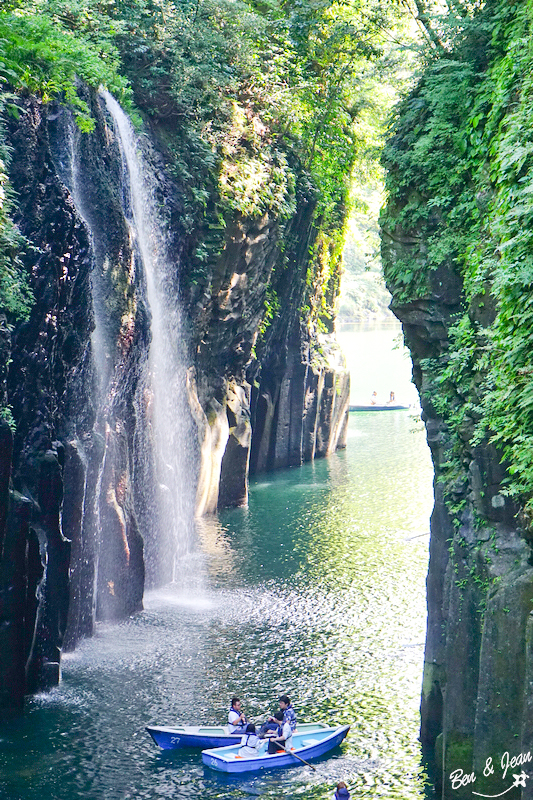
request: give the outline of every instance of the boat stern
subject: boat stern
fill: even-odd
[[[156,726],[146,726],[145,730],[149,733],[154,742],[162,749],[173,749],[186,745],[183,741],[183,734],[186,732],[179,729],[172,729]]]

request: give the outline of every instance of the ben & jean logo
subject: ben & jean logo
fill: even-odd
[[[500,762],[502,782],[512,777],[513,783],[503,791],[497,794],[485,794],[472,790],[472,795],[484,798],[496,798],[504,796],[515,787],[526,787],[526,781],[530,776],[521,769],[519,773],[511,772],[518,767],[522,767],[533,760],[530,750],[511,757],[507,750],[502,756]],[[449,779],[451,783],[451,788],[456,790],[467,786],[476,782],[477,779],[476,772],[466,773],[461,769],[457,769],[450,773]],[[492,757],[488,757],[483,770],[483,774],[486,778],[495,774],[495,768]]]

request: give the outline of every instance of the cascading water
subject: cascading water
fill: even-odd
[[[92,635],[96,615],[99,541],[103,535],[100,527],[98,499],[101,495],[103,472],[106,459],[106,388],[111,378],[112,368],[107,345],[105,305],[99,279],[101,268],[98,257],[90,210],[87,206],[84,189],[83,173],[80,163],[80,139],[82,135],[71,114],[64,108],[60,115],[64,135],[60,135],[56,144],[56,156],[58,171],[68,189],[79,216],[83,221],[90,236],[93,261],[91,288],[94,328],[91,335],[91,356],[95,413],[92,441],[84,441],[77,437],[72,443],[83,465],[84,483],[80,533],[72,543],[70,572],[71,594],[67,632],[63,646],[64,650],[72,649],[80,636]]]
[[[92,265],[90,288],[94,322],[91,343],[78,380],[90,402],[81,402],[68,432],[69,474],[78,476],[82,484],[73,492],[65,535],[72,540],[70,609],[64,648],[72,649],[79,638],[92,634],[95,619],[121,619],[142,608],[143,588],[164,585],[187,573],[187,592],[197,580],[198,570],[191,570],[191,560],[184,557],[192,551],[196,481],[194,442],[197,438],[188,406],[186,355],[178,298],[177,265],[169,256],[168,236],[157,203],[163,192],[154,171],[140,153],[138,139],[126,115],[109,94],[101,98],[101,110],[108,110],[115,132],[113,136],[101,113],[91,138],[80,133],[69,110],[61,108],[49,121],[52,156],[80,220],[89,234]],[[103,150],[108,156],[104,171],[99,158]]]
[[[107,108],[113,119],[123,163],[123,203],[132,241],[142,268],[146,289],[146,300],[151,316],[151,339],[146,373],[137,392],[137,415],[134,475],[138,490],[135,497],[138,516],[144,525],[151,527],[151,536],[144,536],[147,586],[159,585],[177,579],[179,560],[191,549],[195,499],[195,479],[193,447],[194,431],[188,404],[186,387],[187,375],[186,348],[178,296],[177,265],[168,254],[168,236],[158,208],[156,196],[158,185],[153,171],[142,155],[137,137],[130,121],[114,98],[107,92],[102,92]]]

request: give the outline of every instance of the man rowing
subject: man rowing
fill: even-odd
[[[280,748],[289,752],[292,744],[292,730],[288,721],[284,720],[284,716],[282,711],[275,713],[274,718],[278,724],[278,730],[269,737],[267,753],[274,754],[278,752]]]

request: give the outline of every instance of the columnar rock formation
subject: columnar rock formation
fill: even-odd
[[[14,153],[10,178],[18,199],[17,223],[27,242],[24,258],[36,300],[29,319],[9,330],[0,319],[0,392],[12,409],[16,426],[14,438],[5,422],[0,427],[0,636],[0,708],[20,707],[25,693],[57,684],[61,649],[73,648],[80,637],[92,634],[95,619],[118,619],[141,609],[145,581],[154,584],[173,578],[157,560],[157,517],[165,500],[165,486],[157,485],[151,439],[153,400],[146,380],[150,332],[150,309],[132,230],[125,215],[124,176],[118,141],[101,97],[85,93],[97,123],[93,134],[79,134],[66,108],[28,98],[20,120],[9,120],[8,139]],[[302,196],[294,218],[282,226],[276,219],[236,219],[228,228],[224,248],[201,297],[193,286],[181,290],[188,332],[187,412],[196,434],[191,444],[198,515],[247,502],[248,473],[301,463],[344,445],[348,400],[348,375],[331,336],[319,344],[299,321],[313,232],[313,201]],[[157,198],[168,232],[168,248],[183,287],[187,287],[179,188],[168,178],[163,158],[147,136],[144,155],[157,177]],[[279,315],[266,333],[259,361],[253,352],[264,313],[265,292],[284,247],[285,263]]]
[[[393,299],[392,310],[402,322],[405,338],[413,360],[413,377],[420,394],[426,431],[435,470],[435,503],[431,521],[430,560],[427,582],[428,619],[421,707],[421,740],[439,798],[471,798],[473,788],[489,794],[504,790],[512,780],[502,784],[500,761],[506,751],[512,757],[531,750],[531,636],[533,589],[531,552],[512,500],[506,495],[505,470],[500,453],[486,440],[474,439],[474,418],[468,417],[461,431],[461,460],[467,480],[458,474],[455,485],[450,487],[447,469],[454,455],[451,426],[438,408],[442,390],[438,380],[438,369],[448,364],[452,355],[449,330],[465,307],[462,279],[455,265],[451,263],[429,273],[429,287],[422,297]],[[398,263],[424,264],[425,240],[398,226],[383,229],[383,253],[388,266]],[[452,786],[450,775],[457,769],[466,774],[476,773],[478,783]],[[469,307],[470,315],[491,314],[479,297]],[[496,765],[492,775],[482,775],[488,758]],[[521,798],[533,798],[532,787],[523,788]],[[388,209],[393,219],[399,209]]]

